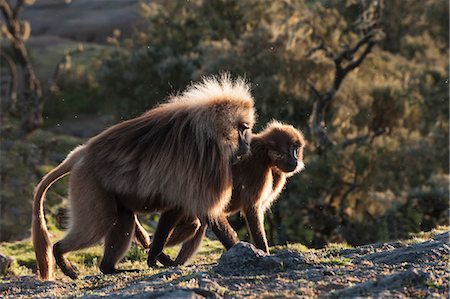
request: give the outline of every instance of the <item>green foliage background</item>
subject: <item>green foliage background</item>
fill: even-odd
[[[140,9],[147,26],[130,36],[116,36],[108,50],[102,50],[80,71],[69,70],[61,82],[59,93],[47,102],[45,114],[51,118],[63,118],[75,111],[83,113],[112,114],[119,120],[136,116],[205,75],[214,75],[225,71],[235,76],[245,76],[251,84],[258,112],[257,132],[271,119],[277,119],[294,125],[303,131],[309,142],[305,154],[306,170],[290,179],[286,188],[265,220],[271,245],[289,242],[300,242],[308,246],[321,247],[330,242],[346,242],[353,245],[406,237],[410,233],[448,224],[449,172],[448,45],[449,41],[448,2],[440,0],[422,1],[385,1],[382,19],[383,38],[360,66],[347,76],[327,112],[327,130],[337,143],[381,129],[387,132],[365,143],[344,147],[336,146],[324,151],[317,151],[308,126],[315,98],[306,81],[313,82],[319,91],[325,91],[333,80],[333,63],[322,51],[310,52],[322,41],[335,53],[356,42],[358,37],[353,25],[360,12],[359,1],[302,1],[216,0],[210,1],[193,0],[189,1],[172,1],[162,4],[141,2]],[[67,100],[64,109],[57,100],[62,94]]]

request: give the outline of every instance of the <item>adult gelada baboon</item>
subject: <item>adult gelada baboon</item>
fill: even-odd
[[[46,191],[53,182],[70,171],[69,189],[70,217],[69,229],[65,237],[53,246],[54,259],[65,274],[74,279],[78,276],[65,256],[68,252],[86,248],[104,239],[104,255],[99,269],[106,274],[118,272],[116,265],[127,251],[135,229],[135,213],[161,211],[161,216],[149,252],[148,261],[149,267],[154,265],[174,227],[181,219],[214,219],[220,215],[231,197],[232,187],[231,167],[233,159],[245,154],[249,149],[251,131],[254,121],[254,103],[247,84],[241,78],[233,82],[227,75],[220,78],[210,78],[192,86],[179,95],[140,116],[112,126],[73,151],[65,161],[44,177],[36,189],[33,201],[32,237],[41,279],[52,278],[53,262],[52,250],[43,210],[43,201]]]
[[[285,185],[286,179],[304,168],[303,153],[305,142],[302,133],[292,126],[275,121],[271,121],[263,131],[258,134],[253,135],[251,143],[251,153],[232,166],[233,186],[232,198],[224,213],[211,224],[212,229],[224,246],[228,249],[239,241],[235,232],[227,220],[227,216],[240,211],[246,220],[248,229],[256,247],[268,253],[268,245],[264,228],[264,213],[276,199]],[[201,242],[207,225],[204,221],[200,224],[199,219],[192,218],[178,224],[167,244],[172,245],[185,241],[175,261],[164,255],[159,256],[159,261],[167,266],[184,263],[195,253]],[[139,242],[145,239],[146,232],[139,228],[135,233]]]

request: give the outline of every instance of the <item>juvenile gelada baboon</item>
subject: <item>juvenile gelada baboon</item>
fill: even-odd
[[[254,102],[247,85],[241,78],[233,82],[227,75],[219,78],[209,78],[195,84],[179,95],[138,117],[122,122],[107,129],[70,153],[65,161],[44,177],[36,189],[33,202],[32,238],[41,279],[51,279],[53,272],[53,254],[57,264],[65,274],[74,279],[78,276],[65,256],[68,252],[86,248],[104,239],[104,254],[99,270],[107,274],[125,271],[116,269],[116,265],[128,250],[135,228],[135,213],[162,212],[148,255],[148,266],[154,266],[157,258],[176,224],[184,219],[214,219],[220,215],[231,197],[232,187],[231,167],[233,160],[246,153],[249,149],[251,131],[254,121]],[[46,191],[52,183],[70,171],[69,187],[70,223],[66,236],[52,247],[46,225],[43,209],[43,201]]]
[[[286,179],[304,168],[303,153],[305,142],[302,133],[292,126],[275,121],[271,121],[263,131],[258,134],[253,135],[251,143],[251,152],[240,161],[232,166],[233,185],[232,198],[224,213],[218,217],[210,224],[214,232],[223,245],[228,249],[239,241],[226,216],[240,211],[246,220],[248,229],[256,247],[268,253],[268,245],[264,228],[264,213],[276,199],[285,185]],[[206,223],[194,218],[178,224],[167,245],[173,245],[185,241],[175,262],[163,254],[158,260],[166,266],[185,263],[195,252],[198,248],[206,230]],[[146,231],[139,230],[135,233],[138,240],[145,238]]]

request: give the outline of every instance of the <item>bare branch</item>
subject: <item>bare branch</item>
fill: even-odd
[[[52,76],[48,81],[50,90],[54,89],[61,75],[61,73],[64,69],[64,66],[67,62],[72,57],[77,54],[83,53],[89,51],[94,51],[95,49],[94,47],[85,49],[83,45],[79,44],[76,49],[68,51],[66,51],[64,55],[56,66]]]
[[[378,130],[378,131],[363,135],[348,139],[338,144],[339,147],[345,148],[352,145],[356,144],[360,144],[371,143],[374,139],[375,138],[382,135],[387,131],[383,129]]]
[[[18,18],[18,16],[23,8],[25,4],[25,1],[23,0],[17,0],[16,5],[13,11],[13,18],[16,19]]]
[[[367,43],[366,47],[360,57],[356,60],[344,68],[344,72],[348,73],[357,67],[363,62],[366,57],[371,51],[375,44],[375,42],[371,40]]]
[[[335,144],[327,133],[325,119],[326,109],[332,102],[343,81],[350,72],[356,68],[365,60],[367,56],[372,50],[376,43],[375,38],[378,31],[373,27],[378,24],[379,14],[375,6],[375,13],[370,13],[366,11],[369,9],[374,10],[374,5],[379,2],[375,2],[362,12],[361,19],[369,28],[374,29],[363,31],[364,35],[357,41],[353,47],[347,47],[335,55],[329,52],[323,41],[319,38],[319,45],[306,53],[307,56],[319,50],[324,50],[333,61],[335,69],[334,79],[330,86],[326,92],[320,92],[310,80],[306,81],[316,98],[310,118],[310,127],[318,147],[323,149]],[[370,136],[364,136],[350,142],[348,141],[344,142],[345,146],[349,144],[359,143],[359,140],[370,138]],[[357,57],[354,56],[364,47],[364,51]],[[343,62],[348,62],[347,66]]]
[[[12,8],[11,7],[9,3],[4,0],[0,0],[0,8],[3,14],[6,21],[7,21],[7,25],[9,23],[8,20],[11,20],[13,16]]]
[[[8,91],[9,96],[10,100],[9,106],[8,108],[9,112],[14,114],[18,111],[16,111],[17,107],[16,108],[17,102],[17,96],[18,76],[16,66],[13,60],[4,51],[0,51],[0,57],[5,61],[9,71],[11,79],[10,87]]]
[[[312,48],[307,51],[304,56],[307,58],[308,58],[313,54],[318,51],[322,50],[326,51],[328,49],[326,49],[324,44],[323,41],[321,41],[318,46]]]
[[[320,93],[312,82],[308,79],[307,78],[307,83],[312,91],[316,96],[316,97],[320,99],[321,97],[322,99],[322,97],[321,93]]]
[[[330,50],[330,49],[326,47],[325,43],[323,41],[320,37],[315,38],[321,41],[320,42],[319,45],[308,50],[304,55],[304,57],[309,58],[313,54],[316,52],[320,51],[324,52],[325,56],[331,59],[332,57],[333,59],[333,55]],[[313,36],[315,36],[314,33]]]
[[[353,55],[364,45],[368,43],[372,40],[375,34],[372,32],[365,35],[356,43],[354,47],[345,50],[339,53],[334,59],[334,60],[336,64],[340,64],[344,59],[347,60],[351,60],[353,59]]]
[[[42,111],[43,107],[42,98],[42,89],[39,81],[35,73],[34,68],[29,57],[21,31],[21,22],[18,17],[18,15],[25,4],[25,0],[18,0],[13,11],[11,4],[4,0],[0,0],[0,9],[4,17],[7,28],[11,37],[10,42],[18,63],[23,69],[24,82],[25,82],[23,94],[23,103],[21,103],[22,124],[22,128],[26,131],[31,131],[40,126],[42,122]]]

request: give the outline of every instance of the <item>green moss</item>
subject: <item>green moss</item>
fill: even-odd
[[[298,252],[305,252],[309,250],[306,246],[300,243],[296,243],[294,244],[280,245],[271,247],[269,250],[272,254],[276,253],[279,251],[288,249],[291,250]]]
[[[427,232],[422,231],[420,232],[414,233],[410,233],[409,236],[412,239],[427,239],[431,238],[436,235],[449,231],[450,231],[450,226],[444,226],[440,225],[442,226],[438,226],[432,230]]]
[[[10,243],[0,243],[0,251],[1,253],[14,258],[14,261],[9,269],[7,274],[16,275],[27,275],[31,274],[34,269],[36,269],[36,262],[34,253],[32,245],[30,240],[21,241]]]
[[[124,259],[124,261],[134,262],[141,261],[146,261],[147,257],[147,251],[146,251],[141,248],[136,246],[132,246]]]
[[[11,243],[1,243],[0,248],[0,252],[1,252],[9,256],[13,256],[18,263],[18,264],[23,265],[30,265],[30,260],[34,259],[34,254],[33,247],[30,240],[22,240],[24,241],[20,241]]]
[[[425,286],[428,288],[435,288],[439,287],[438,283],[434,281],[431,279],[426,279],[424,282]]]
[[[327,250],[336,251],[338,251],[344,249],[349,249],[354,248],[354,247],[344,242],[342,243],[329,243],[326,247]]]
[[[345,266],[351,263],[351,259],[339,257],[335,257],[337,258],[327,258],[321,259],[320,258],[319,263],[324,264],[340,266]]]

